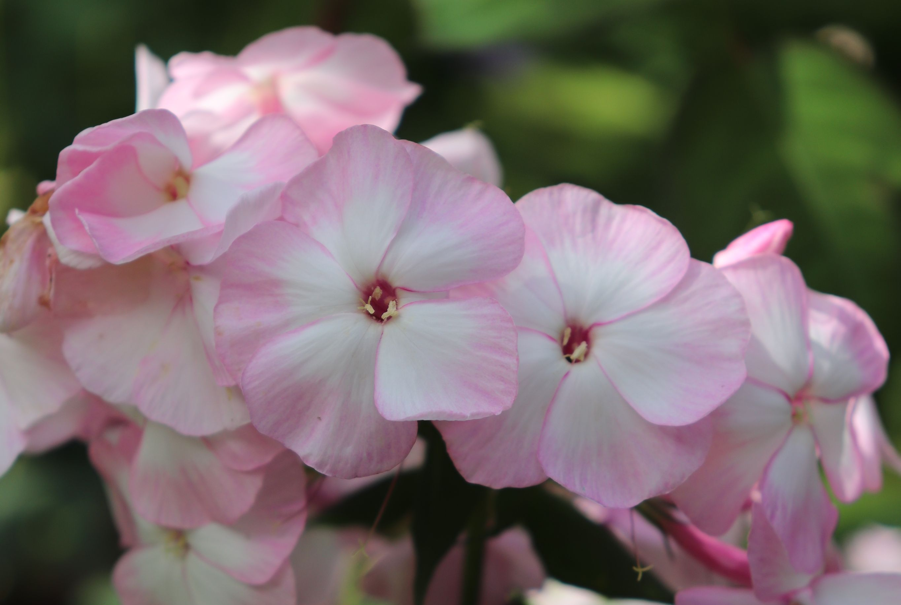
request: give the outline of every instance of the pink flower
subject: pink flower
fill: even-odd
[[[57,324],[46,315],[24,328],[8,334],[0,333],[0,475],[6,472],[18,456],[28,445],[28,432],[44,419],[54,414],[82,391],[81,386],[66,364],[60,349],[62,338]]]
[[[158,102],[170,81],[164,62],[150,51],[144,44],[137,46],[135,53],[136,92],[136,111],[139,112],[144,110],[157,108]]]
[[[202,136],[212,135],[212,147],[224,148],[234,141],[259,117],[276,113],[286,113],[300,126],[322,153],[328,150],[335,135],[348,127],[359,124],[372,124],[388,130],[396,128],[403,109],[419,95],[421,87],[408,81],[403,63],[395,51],[384,41],[371,35],[347,34],[335,36],[314,27],[296,27],[269,34],[245,47],[236,57],[219,56],[212,53],[180,53],[169,61],[169,72],[174,80],[159,100],[159,107],[168,109],[187,120],[190,130]]]
[[[901,573],[901,530],[895,527],[872,525],[856,532],[844,546],[845,560],[849,569],[860,572],[886,572]]]
[[[459,172],[436,154],[418,145],[398,141],[375,126],[360,126],[338,135],[330,152],[290,182],[283,193],[285,222],[263,223],[238,239],[224,259],[226,266],[215,319],[218,352],[234,378],[239,378],[256,428],[297,452],[307,464],[328,475],[348,478],[378,473],[398,465],[410,450],[417,434],[416,420],[477,418],[499,413],[511,405],[516,393],[517,356],[513,322],[499,304],[487,299],[447,300],[448,289],[497,278],[514,268],[522,257],[523,222],[502,191]]]
[[[81,254],[97,255],[112,263],[124,263],[173,244],[221,234],[231,215],[242,210],[242,205],[262,187],[286,181],[317,157],[316,151],[298,128],[284,117],[271,116],[254,123],[234,145],[213,160],[198,164],[192,157],[185,131],[178,119],[168,111],[152,109],[84,131],[60,155],[57,173],[57,188],[50,200],[49,216],[54,236],[62,246]]]
[[[242,397],[216,355],[213,340],[213,309],[218,293],[218,263],[198,267],[190,265],[170,248],[123,265],[105,265],[94,269],[59,271],[55,290],[54,313],[65,320],[63,349],[66,359],[85,388],[113,404],[136,406],[145,417],[189,436],[203,436],[237,428],[249,422],[249,415]]]
[[[16,214],[11,210],[9,218],[16,219],[8,223],[10,227],[0,240],[0,332],[11,332],[22,328],[32,322],[49,306],[52,298],[53,276],[57,260],[41,219],[47,213],[49,194],[39,196],[26,213]]]
[[[880,491],[882,487],[882,466],[885,464],[901,475],[901,457],[894,447],[884,429],[872,396],[867,395],[859,398],[853,403],[849,405],[851,415],[849,425],[861,464],[861,476],[862,486],[865,491],[873,493]]]
[[[502,605],[509,602],[512,596],[540,587],[546,575],[540,561],[532,548],[528,534],[520,528],[514,528],[486,541],[485,547],[481,589],[478,600],[481,605]],[[412,539],[405,538],[389,546],[387,550],[375,563],[362,581],[362,589],[372,597],[396,605],[412,605],[415,561]],[[428,588],[424,601],[425,605],[455,605],[461,602],[461,598],[464,557],[464,545],[460,542],[451,549],[437,567]]]
[[[115,520],[119,528],[123,546],[129,549],[115,567],[113,582],[124,605],[205,605],[212,603],[227,605],[295,605],[295,589],[293,573],[287,561],[303,530],[306,518],[304,495],[304,471],[294,457],[286,452],[267,465],[263,486],[251,509],[233,524],[211,523],[189,530],[160,526],[144,520],[133,508],[129,477],[128,444],[120,441],[123,429],[109,431],[91,444],[90,457],[106,481]]]
[[[500,187],[502,183],[502,169],[493,146],[488,137],[476,128],[467,127],[463,129],[444,133],[436,136],[421,144],[442,156],[452,165],[459,170],[490,184]]]
[[[711,266],[690,259],[686,242],[670,223],[641,207],[615,205],[594,192],[569,184],[532,192],[516,204],[527,225],[525,258],[516,270],[499,281],[459,293],[462,297],[481,293],[496,298],[513,317],[519,329],[519,396],[509,412],[482,421],[438,423],[456,466],[467,480],[497,488],[535,485],[550,477],[573,491],[614,508],[626,508],[652,496],[671,491],[701,465],[710,443],[710,426],[703,419],[738,388],[745,376],[743,357],[750,329],[740,296]]]
[[[895,605],[901,592],[901,574],[885,573],[823,573],[822,568],[809,573],[802,573],[793,568],[782,541],[768,522],[766,514],[760,505],[755,505],[749,544],[749,554],[754,589],[706,587],[688,589],[677,594],[676,605],[855,605],[862,603],[869,605]]]
[[[672,495],[683,511],[703,530],[715,536],[729,527],[758,481],[763,511],[786,547],[794,567],[809,573],[823,566],[825,551],[838,515],[821,483],[817,461],[818,455],[836,495],[845,502],[857,498],[862,487],[860,460],[846,422],[849,400],[875,390],[885,381],[889,353],[881,336],[865,312],[848,300],[809,291],[797,267],[784,257],[764,253],[722,268],[722,272],[744,297],[752,325],[752,341],[747,354],[748,379],[741,389],[713,415],[715,430],[714,442],[706,463]]]

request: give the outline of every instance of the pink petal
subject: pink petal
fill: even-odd
[[[837,522],[838,513],[822,484],[817,463],[816,445],[813,433],[807,426],[796,426],[790,433],[784,444],[769,464],[760,485],[763,509],[769,522],[785,546],[793,567],[801,572],[816,573],[824,567],[826,549]]]
[[[113,583],[121,600],[123,605],[200,605],[192,596],[192,592],[186,581],[183,560],[166,552],[165,547],[161,545],[153,547],[133,549],[126,553],[118,562],[113,572]]]
[[[813,395],[837,402],[854,396],[868,394],[880,388],[886,379],[889,356],[887,345],[875,325],[865,312],[849,300],[811,291],[809,295],[810,312],[809,317],[810,338],[814,362],[810,390]]]
[[[0,240],[0,331],[8,333],[24,327],[36,319],[45,307],[49,306],[52,293],[51,268],[54,262],[53,251],[40,217],[35,214],[30,213],[10,227]]]
[[[722,587],[711,587],[690,588],[679,592],[676,596],[675,605],[767,605],[762,601],[758,600],[750,589]]]
[[[842,573],[821,576],[813,584],[813,591],[815,599],[817,605],[850,605],[859,603],[869,605],[892,605],[896,604],[901,593],[901,574],[893,573],[874,573],[862,574]]]
[[[131,472],[130,489],[135,509],[144,518],[159,525],[182,529],[196,527],[215,521],[221,523],[232,523],[249,510],[263,484],[263,474],[236,471],[223,464],[201,439],[182,436],[158,423],[147,423]]]
[[[513,318],[517,326],[539,331],[556,340],[560,339],[566,326],[566,316],[560,291],[555,280],[553,272],[542,245],[534,231],[526,227],[525,234],[525,252],[522,260],[516,268],[501,279],[467,286],[454,290],[451,296],[456,297],[485,296],[496,299]]]
[[[214,262],[203,266],[188,266],[187,271],[189,278],[190,295],[192,303],[193,316],[199,331],[207,361],[211,369],[216,383],[221,386],[232,386],[236,384],[216,350],[215,340],[214,309],[219,297],[223,271],[225,267],[224,262]]]
[[[543,243],[561,289],[568,317],[587,325],[611,321],[646,307],[669,293],[681,280],[689,266],[689,251],[684,239],[670,223],[643,207],[616,205],[592,191],[571,185],[559,185],[534,191],[523,198],[516,204],[528,226],[535,231]]]
[[[723,535],[734,522],[748,498],[752,488],[759,481],[767,464],[782,444],[791,428],[791,409],[784,396],[771,389],[763,388],[751,383],[745,383],[733,396],[711,415],[714,426],[713,442],[705,462],[689,479],[673,492],[672,497],[678,505],[699,528],[712,535]]]
[[[487,183],[500,187],[502,183],[502,170],[495,150],[491,142],[486,135],[476,128],[466,128],[445,133],[435,136],[421,144],[439,154],[453,166],[461,171]]]
[[[750,327],[741,297],[723,276],[710,265],[692,260],[685,277],[666,297],[646,308],[621,320],[594,328],[591,333],[592,342],[591,351],[619,392],[645,419],[656,424],[679,426],[693,423],[707,415],[737,390],[745,379],[744,353],[750,336]]]
[[[347,130],[336,137],[333,147],[326,155],[289,182],[284,193],[284,219],[297,225],[326,248],[359,287],[366,287],[373,280],[389,245],[400,228],[411,202],[414,172],[413,164],[403,145],[386,132],[372,126],[359,126]]]
[[[109,407],[104,403],[84,390],[68,399],[60,410],[44,418],[33,425],[27,431],[27,451],[31,453],[43,453],[55,448],[73,439],[77,438],[86,440],[90,438],[91,425],[95,420],[96,406]]]
[[[323,53],[328,51],[334,42],[334,36],[316,27],[293,27],[270,33],[247,45],[234,59],[221,57],[221,59],[232,61],[252,73],[261,75],[309,65],[320,58]]]
[[[474,298],[459,300],[426,300],[401,306],[398,315],[384,324],[384,333],[379,344],[375,369],[375,404],[380,414],[389,420],[469,420],[498,414],[510,408],[517,393],[517,343],[516,330],[512,320],[499,304],[488,299]]]
[[[224,258],[225,270],[215,314],[218,354],[234,378],[238,378],[253,355],[265,342],[327,316],[338,313],[360,313],[360,293],[346,274],[325,249],[295,226],[281,222],[271,222],[259,225],[237,240]]]
[[[256,428],[296,452],[305,463],[327,475],[350,478],[386,471],[400,463],[411,449],[416,437],[416,424],[412,422],[396,423],[383,419],[374,406],[374,373],[376,352],[381,335],[380,326],[360,312],[323,318],[265,344],[247,365],[241,382]]]
[[[687,427],[655,426],[639,416],[619,394],[596,363],[589,359],[573,365],[559,387],[546,417],[539,448],[539,460],[550,477],[567,488],[609,507],[620,508],[630,507],[648,498],[670,492],[700,466],[710,446],[711,426],[707,420]]]
[[[150,51],[145,45],[141,44],[136,47],[135,58],[136,84],[137,92],[136,111],[155,108],[160,97],[169,83],[169,78],[164,62]]]
[[[723,273],[743,296],[751,322],[752,336],[746,357],[747,368],[749,377],[779,389],[792,397],[807,383],[811,369],[810,345],[807,337],[808,315],[808,294],[801,272],[788,258],[762,254],[722,269]]]
[[[498,415],[471,421],[436,422],[447,445],[448,452],[457,468],[467,481],[496,488],[511,487],[523,487],[540,483],[547,477],[538,460],[539,442],[545,415],[562,378],[571,367],[563,358],[557,341],[529,330],[520,330],[518,342],[519,364],[519,385],[517,398],[510,409]]]
[[[241,194],[275,182],[286,182],[320,157],[315,149],[300,129],[288,117],[275,115],[261,118],[252,125],[238,141],[217,158],[193,171],[189,195],[192,206],[206,222],[223,223],[227,214],[240,198]]]
[[[0,478],[11,467],[19,455],[26,448],[26,437],[18,427],[16,420],[11,409],[6,406],[0,405]]]
[[[261,434],[252,425],[248,424],[233,430],[220,433],[204,438],[206,445],[220,460],[225,465],[235,470],[244,471],[255,470],[267,464],[284,449],[275,441]]]
[[[766,254],[781,255],[793,233],[793,223],[785,219],[781,219],[758,226],[732,241],[726,248],[715,255],[713,261],[714,266],[721,268],[757,255]]]
[[[865,489],[869,492],[877,492],[881,490],[882,484],[882,463],[887,464],[897,472],[901,474],[901,457],[895,449],[887,435],[881,421],[872,396],[857,398],[851,421],[853,434],[861,458],[863,478]]]
[[[55,234],[50,219],[51,217],[49,213],[44,215],[42,222],[52,246],[58,261],[65,266],[81,270],[99,267],[107,263],[95,252],[83,253],[66,247],[61,244]],[[91,240],[87,246],[93,250],[96,248]],[[89,239],[86,232],[80,232],[87,242]]]
[[[436,154],[419,145],[406,142],[405,147],[413,163],[414,185],[410,207],[380,266],[380,270],[393,285],[417,291],[439,291],[501,277],[515,268],[521,261],[523,254],[524,227],[520,216],[507,196],[499,189],[461,173]]]
[[[787,552],[779,537],[769,523],[763,509],[759,504],[755,504],[752,513],[752,522],[748,546],[748,553],[755,593],[762,600],[777,600],[805,587],[811,582],[816,573],[802,573],[793,569]]]
[[[809,419],[818,447],[820,460],[836,497],[843,502],[851,502],[857,499],[863,491],[863,478],[862,459],[853,438],[850,425],[850,414],[853,410],[848,403],[823,403],[812,399],[808,403]]]
[[[219,605],[295,605],[295,586],[293,573],[289,565],[284,566],[271,581],[261,585],[250,585],[239,582],[227,574],[208,564],[198,557],[189,554],[185,561],[185,579],[193,598],[192,605],[214,604]]]
[[[251,511],[236,523],[229,526],[210,524],[190,532],[188,539],[191,549],[203,560],[240,581],[250,584],[261,584],[269,581],[278,573],[293,550],[304,528],[306,517],[304,506],[304,470],[299,460],[292,454],[285,454],[285,460],[274,463],[273,471],[267,471],[266,480],[257,502]],[[288,515],[282,509],[289,504]]]
[[[334,137],[343,130],[356,124],[371,124],[392,132],[398,124],[403,109],[418,96],[421,90],[419,86],[408,81],[403,62],[391,46],[382,39],[370,35],[348,33],[335,37],[331,52],[320,54],[320,60],[282,73],[276,82],[280,103],[288,114],[302,127],[321,152],[327,151]]]

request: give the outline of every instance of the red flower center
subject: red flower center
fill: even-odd
[[[360,309],[374,320],[380,323],[383,323],[398,315],[398,301],[396,291],[393,286],[381,280],[378,280],[363,291],[366,295],[362,302]]]
[[[569,363],[578,363],[584,361],[590,349],[590,338],[589,331],[580,325],[568,325],[564,330],[560,339],[563,356]]]

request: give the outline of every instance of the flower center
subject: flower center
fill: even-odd
[[[590,349],[590,342],[589,331],[583,327],[578,325],[569,325],[564,329],[560,339],[562,352],[565,359],[571,363],[578,363],[584,361]]]
[[[361,299],[361,304],[360,309],[374,320],[383,323],[398,315],[398,301],[395,289],[389,284],[381,280],[377,280],[373,285],[363,291],[367,293],[365,299]]]
[[[809,413],[808,396],[803,390],[794,396],[791,402],[791,406],[792,410],[791,415],[792,421],[794,425],[801,425],[808,424],[809,420]]]
[[[265,115],[279,113],[283,113],[283,107],[279,95],[277,86],[274,77],[269,77],[255,84],[251,92],[251,97],[261,115]]]
[[[167,552],[179,558],[184,558],[187,554],[189,547],[186,536],[183,531],[175,530],[169,530],[164,537],[164,547]]]
[[[182,171],[180,169],[166,186],[164,190],[170,201],[176,201],[184,198],[187,196],[190,186],[190,176]]]

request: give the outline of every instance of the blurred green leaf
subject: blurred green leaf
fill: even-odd
[[[444,48],[465,48],[505,41],[541,38],[560,34],[569,30],[585,28],[601,17],[616,13],[645,7],[656,3],[661,0],[570,0],[563,5],[556,0],[414,0],[419,11],[423,37],[432,46]]]

